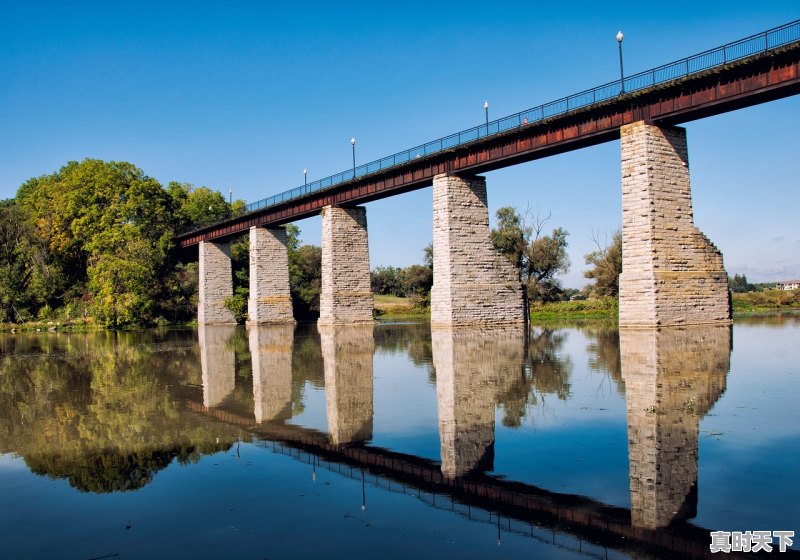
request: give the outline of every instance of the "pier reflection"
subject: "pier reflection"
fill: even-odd
[[[486,330],[444,330],[434,329],[432,333],[433,361],[436,373],[436,381],[442,474],[450,478],[459,477],[476,470],[489,470],[493,467],[495,430],[495,409],[501,395],[508,392],[511,387],[521,376],[524,348],[524,330],[519,328]]]
[[[203,391],[203,404],[207,407],[219,406],[233,391],[235,386],[235,354],[232,344],[232,339],[236,329],[235,325],[199,325],[198,330],[201,364]]]
[[[319,325],[320,341],[324,366],[326,405],[329,435],[332,443],[339,444],[361,442],[371,439],[373,430],[373,356],[375,348],[374,329],[373,325]]]
[[[621,371],[625,384],[629,448],[631,506],[632,526],[650,529],[665,527],[676,521],[682,521],[696,516],[699,423],[725,391],[727,374],[730,366],[731,330],[728,326],[659,329],[655,330],[621,330],[620,335]]]
[[[248,333],[253,375],[254,416],[257,423],[290,419],[292,414],[292,361],[295,325],[273,325],[251,326]]]

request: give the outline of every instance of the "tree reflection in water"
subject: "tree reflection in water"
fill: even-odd
[[[20,455],[33,472],[55,478],[65,478],[78,490],[90,492],[106,492],[136,490],[146,484],[174,459],[184,463],[198,460],[201,455],[227,449],[240,437],[237,429],[211,424],[204,418],[183,413],[176,402],[176,387],[197,386],[200,376],[198,348],[194,341],[156,331],[144,333],[103,333],[20,336],[13,338],[14,354],[5,353],[0,361],[0,452]]]

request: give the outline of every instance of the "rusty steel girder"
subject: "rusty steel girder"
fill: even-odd
[[[794,43],[782,49],[753,56],[645,90],[622,95],[612,100],[575,110],[546,120],[528,124],[460,146],[417,159],[316,192],[178,236],[176,240],[180,249],[189,249],[203,241],[221,242],[244,233],[254,226],[273,227],[317,214],[325,205],[344,206],[363,203],[430,186],[435,175],[445,173],[473,175],[618,139],[620,127],[641,120],[664,126],[674,125],[794,95],[800,92],[800,43]]]

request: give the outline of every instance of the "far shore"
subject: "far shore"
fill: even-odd
[[[532,322],[550,324],[566,320],[571,322],[592,321],[598,320],[606,322],[616,323],[618,318],[618,302],[616,298],[602,298],[571,301],[563,301],[543,303],[532,303],[530,317]],[[800,293],[796,292],[779,293],[775,289],[763,292],[753,292],[733,295],[732,299],[734,320],[763,317],[790,316],[800,315]],[[385,295],[374,295],[375,318],[380,321],[413,320],[425,320],[430,318],[430,310],[417,299]],[[19,324],[11,323],[0,323],[0,332],[6,333],[27,332],[83,332],[99,330],[110,330],[87,319],[76,320],[51,320],[33,321]],[[171,327],[187,327],[196,326],[196,322],[183,325],[155,325]]]

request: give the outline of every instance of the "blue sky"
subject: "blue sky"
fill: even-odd
[[[249,202],[301,185],[305,167],[313,181],[351,166],[350,136],[357,138],[357,161],[364,163],[477,124],[484,120],[483,101],[489,100],[490,119],[513,113],[618,78],[616,31],[624,30],[625,74],[649,68],[800,18],[800,4],[794,0],[762,2],[546,2],[324,2],[205,2],[24,2],[0,2],[0,198],[12,198],[25,179],[54,172],[68,161],[88,158],[130,161],[164,184],[174,180],[212,187]],[[687,124],[696,223],[722,251],[729,274],[746,273],[750,282],[800,278],[800,183],[797,130],[800,123],[800,96]],[[562,279],[568,288],[585,285],[583,255],[594,248],[593,234],[610,235],[621,221],[619,143],[611,143],[487,174],[490,212],[506,204],[552,214],[549,225],[568,229],[572,268]],[[422,261],[422,248],[432,239],[430,188],[368,204],[371,266],[406,265]],[[299,222],[304,242],[320,244],[319,218]]]

